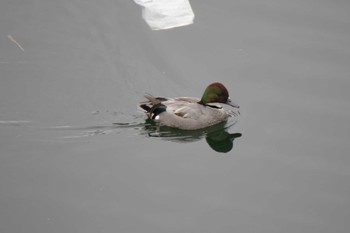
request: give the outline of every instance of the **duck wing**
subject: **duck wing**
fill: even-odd
[[[198,119],[198,118],[202,113],[201,105],[198,104],[198,99],[196,98],[187,99],[177,98],[178,99],[169,100],[162,103],[167,107],[166,111],[169,113],[175,114],[177,116],[183,118]]]
[[[178,117],[182,118],[186,118],[197,119],[201,113],[200,107],[202,106],[197,103],[201,100],[199,98],[191,97],[163,98],[165,97],[155,97],[149,94],[145,95],[145,97],[147,100],[140,102],[140,107],[145,111],[147,115],[150,119],[154,119],[160,114],[165,111]]]

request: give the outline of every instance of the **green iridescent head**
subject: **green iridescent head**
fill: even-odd
[[[209,103],[224,103],[230,105],[234,107],[239,107],[239,106],[232,103],[229,97],[229,94],[227,90],[224,85],[218,82],[216,82],[211,84],[205,89],[205,90],[201,99],[199,103],[205,105],[206,105]]]

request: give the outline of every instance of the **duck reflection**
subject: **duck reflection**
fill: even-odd
[[[240,133],[231,133],[227,132],[227,127],[225,127],[226,123],[225,122],[214,126],[198,130],[184,130],[172,128],[164,126],[160,126],[152,120],[147,119],[144,126],[144,133],[151,137],[160,137],[166,140],[173,141],[181,143],[186,142],[191,142],[200,140],[205,137],[207,143],[214,151],[222,153],[227,153],[233,149],[233,140],[243,135]]]

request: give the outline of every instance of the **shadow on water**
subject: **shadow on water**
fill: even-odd
[[[129,115],[125,121],[118,117],[120,122],[98,124],[81,126],[67,125],[50,126],[46,127],[40,126],[30,121],[0,121],[0,126],[5,128],[14,127],[22,131],[23,135],[27,135],[29,140],[49,141],[64,142],[75,141],[80,139],[84,140],[92,137],[113,134],[138,135],[157,138],[178,143],[189,143],[205,139],[210,148],[217,152],[226,153],[233,149],[233,143],[235,139],[243,135],[240,133],[229,133],[227,130],[238,121],[233,116],[232,121],[226,122],[213,126],[197,130],[182,130],[159,125],[150,119],[144,120],[144,116],[136,115]]]
[[[193,130],[182,130],[164,126],[160,126],[155,122],[153,120],[147,119],[144,124],[144,134],[150,137],[158,137],[170,141],[181,143],[198,141],[204,138],[212,150],[222,153],[227,153],[233,149],[233,141],[237,138],[243,135],[240,133],[229,133],[227,130],[236,123],[237,123],[240,113],[238,109],[233,110],[227,110],[230,116],[227,122],[225,122],[209,127],[203,129]]]
[[[224,153],[231,151],[233,147],[233,143],[234,139],[242,136],[242,133],[230,133],[226,131],[231,125],[227,126],[226,122],[217,125],[202,129],[189,131],[187,130],[183,130],[162,126],[157,125],[153,120],[147,119],[145,123],[144,130],[146,134],[150,137],[159,137],[166,140],[181,143],[192,142],[200,140],[204,138],[208,144],[214,151]]]
[[[56,136],[61,135],[55,139],[67,140],[80,139],[111,134],[126,134],[131,131],[138,131],[137,134],[149,137],[161,138],[161,139],[178,143],[188,143],[198,141],[204,138],[210,147],[217,152],[226,153],[232,150],[234,138],[235,139],[243,135],[240,133],[230,133],[226,130],[231,126],[224,123],[198,130],[182,130],[158,125],[153,121],[148,119],[144,122],[118,123],[117,122],[110,125],[78,126],[70,126],[66,125],[49,127],[45,130],[56,132]]]

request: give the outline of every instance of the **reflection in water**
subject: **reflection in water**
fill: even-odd
[[[207,142],[212,149],[218,152],[226,153],[232,150],[233,146],[233,142],[235,138],[239,137],[243,134],[239,133],[235,133],[231,134],[226,131],[223,129],[224,130],[220,130],[207,134],[206,139]]]
[[[144,129],[148,136],[153,137],[160,137],[167,140],[171,141],[180,142],[191,142],[199,140],[205,137],[208,144],[212,149],[218,152],[226,153],[232,150],[233,146],[233,142],[235,138],[241,137],[242,133],[234,133],[232,134],[226,131],[228,127],[225,127],[226,123],[222,123],[214,126],[198,130],[189,131],[187,130],[182,130],[158,125],[153,121],[147,118]]]
[[[241,137],[241,133],[232,133],[227,132],[227,129],[236,123],[239,113],[234,113],[230,121],[206,128],[197,130],[182,130],[159,125],[148,118],[145,123],[143,115],[136,115],[128,116],[128,121],[126,120],[118,119],[119,122],[83,126],[62,125],[45,127],[39,126],[30,121],[0,121],[0,126],[6,127],[21,126],[25,125],[30,126],[30,133],[36,132],[37,140],[52,140],[56,141],[81,139],[112,134],[128,134],[132,131],[137,131],[139,134],[151,137],[156,137],[175,142],[181,143],[198,141],[204,138],[210,147],[217,152],[226,153],[232,150],[233,146],[233,142],[235,138]],[[35,137],[31,137],[32,141]],[[51,131],[53,135],[49,133]]]
[[[86,126],[57,126],[46,128],[57,132],[65,132],[65,135],[58,138],[63,139],[76,139],[111,134],[115,133],[119,134],[127,131],[124,130],[135,130],[139,131],[141,135],[146,135],[150,137],[158,137],[167,140],[180,143],[197,141],[205,138],[210,147],[217,152],[226,153],[232,150],[233,146],[233,142],[235,138],[241,137],[241,133],[232,133],[227,132],[228,126],[224,123],[199,130],[188,131],[157,125],[154,121],[147,119],[145,123],[140,123],[136,122],[130,123],[113,123],[112,125]]]

